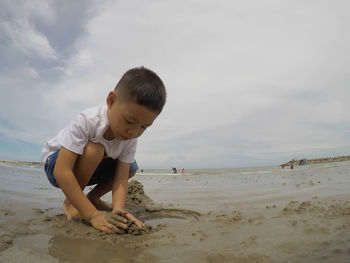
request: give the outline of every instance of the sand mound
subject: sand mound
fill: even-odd
[[[157,228],[152,228],[154,227],[147,225],[142,226],[144,227],[139,228],[133,221],[129,220],[128,225],[128,229],[126,229],[125,233],[131,235],[137,236],[145,234],[149,234],[154,232],[157,231]]]
[[[144,205],[152,202],[152,200],[145,194],[142,183],[134,180],[129,182],[128,189],[127,199],[126,201],[127,205],[131,205],[130,204],[134,205],[138,205],[142,204]]]

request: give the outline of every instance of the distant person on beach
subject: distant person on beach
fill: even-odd
[[[184,167],[182,170],[182,174],[186,173],[185,172]]]
[[[161,112],[166,100],[166,91],[162,80],[152,71],[143,67],[129,69],[122,77],[113,91],[109,92],[106,101],[108,105],[94,107],[78,113],[71,123],[45,144],[41,157],[45,164],[44,168],[49,181],[53,186],[61,188],[66,197],[62,207],[68,219],[82,218],[88,220],[96,229],[109,233],[122,233],[127,227],[127,219],[135,221],[137,227],[142,227],[143,223],[125,210],[125,204],[128,188],[128,180],[136,173],[138,166],[134,158],[136,150],[137,140],[143,133],[151,125]],[[99,199],[112,190],[112,206]],[[96,185],[86,196],[83,191],[86,185]],[[101,210],[113,212],[108,214]]]

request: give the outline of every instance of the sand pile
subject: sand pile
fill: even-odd
[[[134,221],[129,220],[127,224],[128,224],[128,229],[125,230],[125,234],[137,236],[139,235],[148,234],[155,232],[158,229],[156,228],[152,228],[154,227],[147,225],[142,226],[144,227],[139,228],[134,222]]]
[[[152,202],[152,200],[145,194],[142,183],[139,182],[135,180],[129,182],[128,189],[127,200],[126,198],[127,205],[133,204],[134,205],[141,205],[139,204],[145,205]]]

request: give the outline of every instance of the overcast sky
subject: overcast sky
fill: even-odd
[[[106,96],[127,69],[142,65],[154,70],[163,80],[168,90],[168,100],[161,115],[139,140],[136,158],[141,168],[167,168],[172,166],[188,168],[242,167],[280,164],[293,158],[312,158],[350,154],[350,66],[349,1],[323,0],[294,1],[267,0],[213,1],[161,1],[157,0],[143,1],[96,1],[0,0],[0,158],[39,160],[40,148],[73,118],[81,110],[105,103]]]

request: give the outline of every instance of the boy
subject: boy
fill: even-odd
[[[138,167],[134,158],[136,150],[137,139],[153,122],[161,112],[166,100],[166,91],[162,80],[152,71],[143,67],[131,69],[124,74],[113,91],[107,95],[107,106],[100,106],[86,110],[78,114],[69,126],[60,131],[57,136],[47,142],[42,151],[42,159],[45,163],[45,171],[51,184],[62,189],[66,197],[62,208],[68,220],[75,218],[83,218],[89,221],[96,229],[109,233],[122,233],[127,228],[126,219],[134,220],[137,226],[141,227],[143,223],[124,209],[128,186],[128,179],[135,174]],[[112,208],[100,199],[104,194],[112,190]],[[97,184],[86,196],[83,192],[84,186]],[[111,217],[100,210],[112,211]]]

